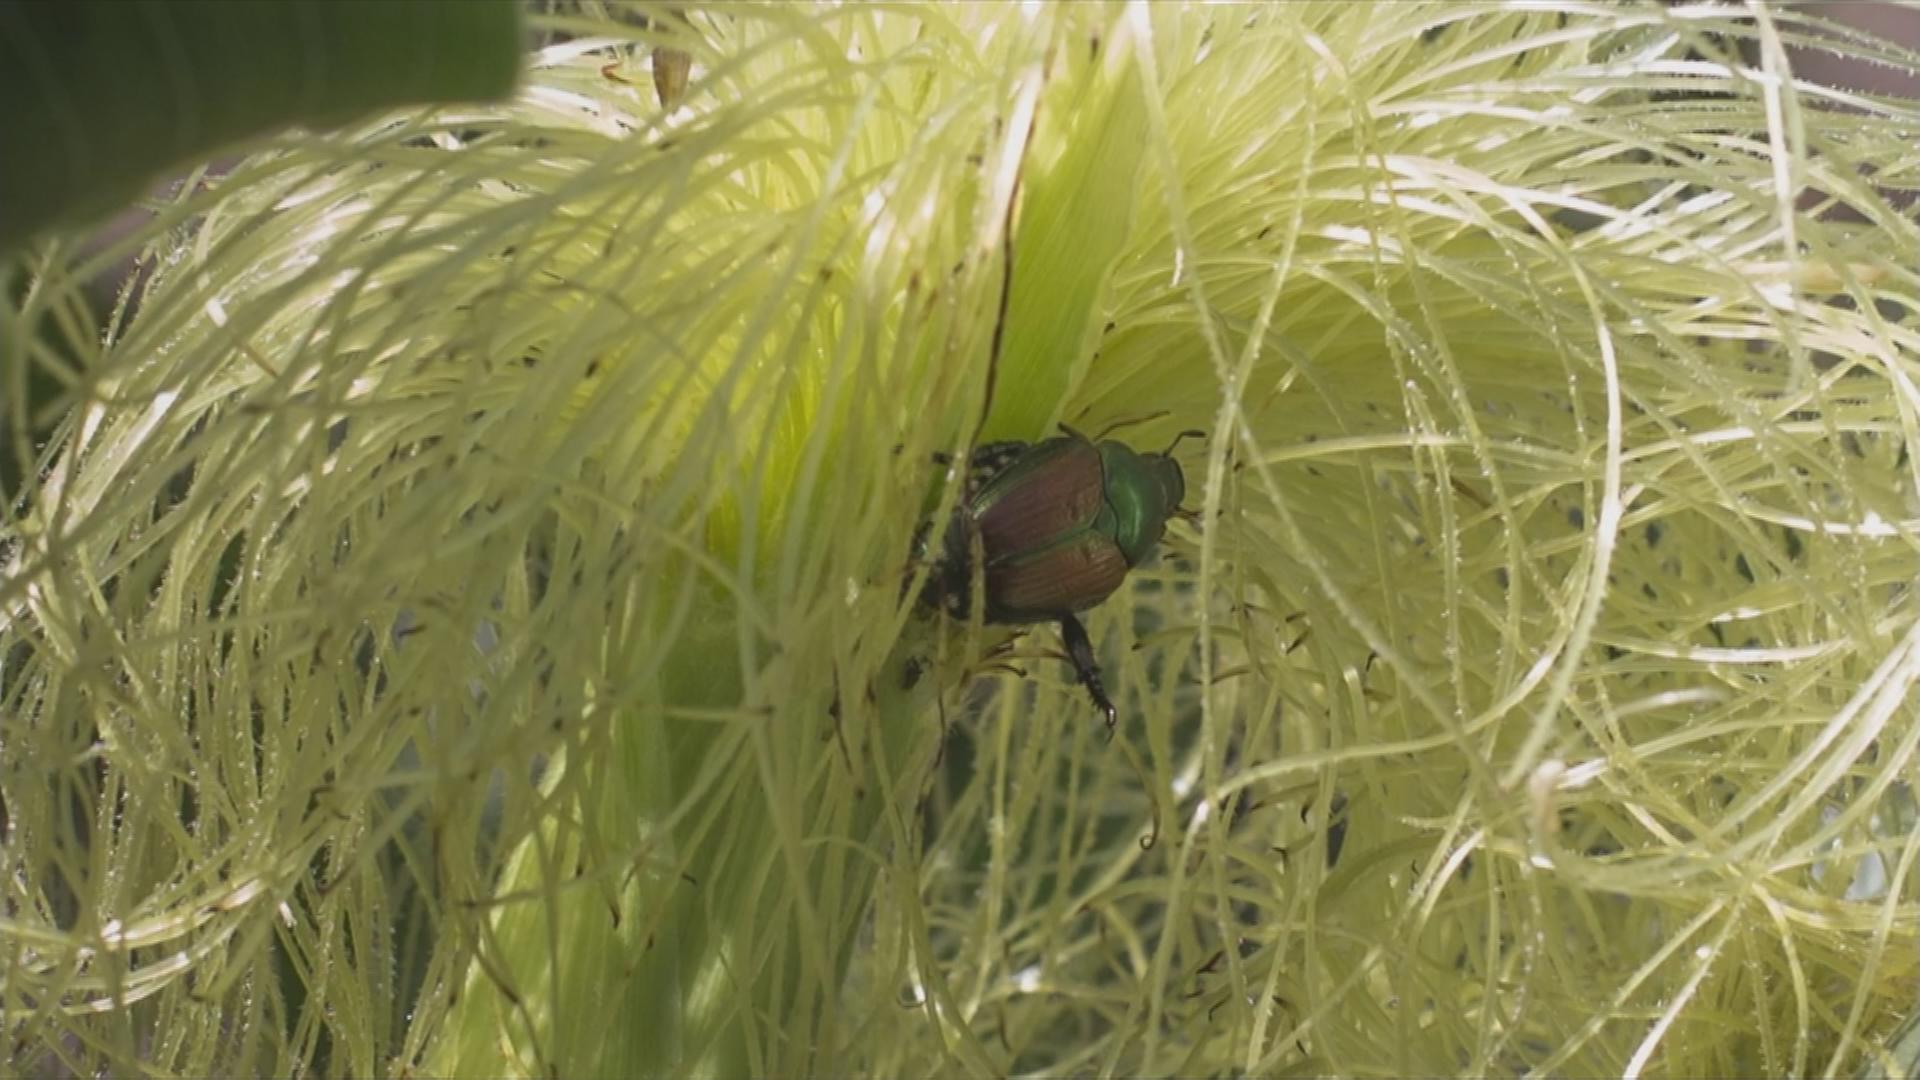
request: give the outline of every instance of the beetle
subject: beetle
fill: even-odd
[[[1056,623],[1077,677],[1112,730],[1118,713],[1104,691],[1089,635],[1076,616],[1110,597],[1130,571],[1154,553],[1170,517],[1183,513],[1184,474],[1171,452],[1183,438],[1205,436],[1199,431],[1182,431],[1163,452],[1142,452],[1114,439],[1093,440],[1061,424],[1063,434],[1037,443],[1006,441],[982,444],[969,455],[965,489],[934,550],[929,552],[930,527],[923,524],[915,546],[934,561],[919,599],[961,620],[970,616],[978,573],[985,623],[1009,625]]]

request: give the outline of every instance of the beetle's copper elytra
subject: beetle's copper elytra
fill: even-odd
[[[921,599],[959,619],[970,615],[976,570],[973,553],[980,552],[986,624],[1057,623],[1076,674],[1112,728],[1118,714],[1102,687],[1090,640],[1075,615],[1110,597],[1131,570],[1154,553],[1169,517],[1177,513],[1185,491],[1184,474],[1170,453],[1182,438],[1203,436],[1197,431],[1183,432],[1166,451],[1142,453],[1116,440],[1093,441],[1063,425],[1064,434],[1038,443],[998,442],[980,445],[970,457],[965,495],[941,534],[938,550],[926,552],[927,530],[924,526],[918,546],[935,559]]]

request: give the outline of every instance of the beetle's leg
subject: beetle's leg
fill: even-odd
[[[1111,423],[1102,429],[1089,440],[1096,443],[1106,440],[1111,433],[1122,428],[1163,418],[1170,415],[1170,411],[1162,409],[1154,412],[1122,418]],[[1067,427],[1063,423],[1061,428]]]
[[[1072,614],[1061,617],[1059,627],[1069,658],[1080,682],[1085,686],[1095,705],[1105,716],[1109,740],[1117,723],[1117,711],[1104,691],[1090,640],[1084,628]]]
[[[1209,435],[1206,431],[1195,429],[1189,429],[1179,433],[1165,449],[1159,453],[1164,456],[1170,456],[1181,441],[1190,438],[1206,439]]]

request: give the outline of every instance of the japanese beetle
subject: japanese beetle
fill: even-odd
[[[1106,600],[1131,570],[1152,554],[1185,495],[1184,475],[1170,453],[1182,438],[1204,436],[1198,431],[1182,432],[1165,451],[1143,453],[1115,440],[1094,441],[1062,425],[1063,435],[1035,443],[1011,441],[982,444],[969,457],[965,491],[933,551],[927,551],[930,528],[923,525],[917,544],[921,556],[934,559],[920,600],[962,620],[971,614],[978,551],[985,624],[1057,623],[1075,673],[1112,729],[1118,713],[1103,689],[1090,638],[1075,615]]]

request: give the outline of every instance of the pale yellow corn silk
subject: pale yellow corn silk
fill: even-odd
[[[1810,45],[1913,73],[1915,54],[1775,6],[1002,4],[568,7],[543,14],[524,90],[511,104],[389,117],[323,138],[287,134],[183,188],[132,241],[141,269],[102,339],[77,285],[106,259],[57,242],[17,261],[1,327],[10,357],[66,369],[78,403],[43,451],[15,444],[29,486],[0,539],[0,1072],[225,1075],[1790,1075],[1899,1067],[1889,1035],[1915,1007],[1920,515],[1913,444],[1920,422],[1920,106],[1796,81],[1788,50]],[[1122,722],[1110,744],[1045,625],[1025,634],[927,617],[910,599],[915,523],[954,502],[934,453],[1129,420],[1113,437],[1158,450],[1180,429],[1191,516],[1089,621]]]

